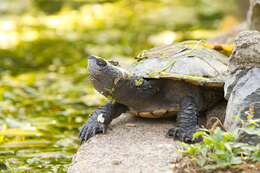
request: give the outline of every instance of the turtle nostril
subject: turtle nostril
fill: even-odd
[[[88,59],[97,59],[94,55],[90,55],[89,57],[88,55]]]

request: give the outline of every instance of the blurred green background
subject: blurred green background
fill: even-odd
[[[105,102],[105,98],[94,91],[88,81],[86,65],[86,57],[91,54],[109,58],[114,58],[126,60],[133,58],[143,49],[190,39],[208,39],[228,30],[242,21],[244,15],[242,11],[248,9],[240,1],[234,0],[151,0],[12,0],[0,0],[0,7],[0,122],[0,172],[66,172],[68,166],[73,155],[79,146],[78,133],[81,126],[86,121],[89,114],[99,105]]]

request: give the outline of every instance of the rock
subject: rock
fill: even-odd
[[[248,26],[250,30],[255,30],[260,31],[260,0],[250,0],[250,7],[248,12],[247,19]]]
[[[126,126],[127,127],[136,127],[136,124],[131,123],[127,123]]]
[[[165,173],[172,172],[173,168],[172,167],[173,163],[182,158],[178,150],[182,148],[172,139],[165,136],[168,130],[174,126],[174,119],[158,119],[140,118],[132,116],[128,114],[123,114],[112,122],[111,126],[112,130],[108,130],[107,135],[98,135],[92,138],[81,146],[76,154],[68,171],[70,173],[102,173],[106,172],[119,173],[133,173],[140,172],[144,173],[159,172]],[[217,117],[222,120],[225,111],[226,103],[225,101],[208,112],[207,113],[206,117]],[[202,116],[200,122],[205,121]]]
[[[237,83],[239,79],[247,73],[247,70],[237,70],[236,72],[232,73],[230,73],[228,78],[225,80],[224,91],[225,95],[224,96],[226,100],[228,100],[233,90],[233,89]]]
[[[235,41],[235,49],[234,49],[230,58],[229,65],[229,69],[231,73],[233,73],[238,69],[242,69],[256,67],[260,68],[260,56],[259,58],[260,52],[260,33],[257,31],[244,31],[239,34]]]
[[[225,82],[224,91],[225,89],[225,97],[228,101],[224,126],[228,130],[235,130],[241,126],[240,121],[235,117],[239,115],[241,119],[246,120],[247,118],[247,111],[253,109],[254,118],[256,119],[260,118],[260,33],[256,31],[245,31],[240,34],[235,41],[236,45],[235,49],[232,54],[230,59],[229,66],[230,75]],[[260,138],[255,136],[247,135],[243,134],[243,136],[240,136],[241,141],[244,141],[250,143],[260,143]]]
[[[226,113],[225,123],[225,127],[233,129],[237,127],[238,120],[236,121],[234,116],[239,115],[240,115],[242,119],[246,120],[246,116],[245,112],[248,111],[250,106],[254,107],[255,114],[255,118],[260,118],[260,68],[254,68],[247,71],[244,71],[244,75],[239,78],[235,83],[226,83],[225,86],[226,98],[228,94],[229,95],[227,108]],[[231,87],[230,88],[231,92],[227,92],[227,87]]]
[[[117,160],[113,160],[112,163],[113,165],[117,165],[121,164],[121,161]]]
[[[173,128],[173,119],[145,119],[134,117],[128,114],[123,114],[112,122],[111,126],[112,130],[108,130],[107,135],[98,135],[92,138],[81,146],[74,158],[73,162],[68,171],[70,173],[102,173],[106,172],[119,173],[131,173],[140,172],[144,173],[159,172],[172,172],[171,167],[172,162],[180,157],[180,155],[177,150],[181,148],[173,139],[164,137],[169,128]],[[135,127],[128,128],[125,124],[135,124]]]

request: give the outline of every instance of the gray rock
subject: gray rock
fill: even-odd
[[[260,119],[260,33],[256,31],[245,31],[240,34],[235,41],[236,45],[235,49],[232,54],[230,59],[229,66],[230,75],[225,82],[225,97],[228,101],[224,126],[228,130],[233,130],[238,128],[241,126],[240,122],[236,117],[239,115],[241,119],[246,120],[249,109],[253,110],[255,119]],[[256,136],[248,135],[244,134],[240,137],[241,141],[252,143],[260,143],[260,138]]]
[[[244,112],[248,111],[250,106],[254,108],[255,114],[255,118],[260,118],[260,68],[254,68],[249,70],[244,74],[244,75],[237,80],[235,84],[231,83],[231,85],[227,85],[230,83],[225,83],[225,88],[234,85],[232,90],[233,91],[228,94],[230,95],[228,101],[224,126],[228,129],[233,129],[237,127],[239,122],[240,121],[236,120],[235,116],[240,115],[242,119],[246,120],[246,113]],[[227,96],[228,92],[226,92]]]
[[[250,7],[248,11],[247,20],[248,25],[250,30],[255,30],[260,31],[260,0],[250,0]]]
[[[145,119],[137,118],[127,114],[123,114],[112,122],[111,126],[112,130],[108,130],[107,135],[97,135],[92,138],[86,143],[81,146],[74,158],[73,162],[68,171],[70,173],[137,173],[161,173],[172,172],[171,166],[173,162],[180,158],[180,156],[177,150],[181,147],[172,139],[164,137],[168,129],[173,127],[173,120],[157,119]]]
[[[260,67],[260,33],[257,31],[244,31],[239,34],[235,40],[235,46],[236,46],[233,52],[232,53],[229,63],[229,69],[231,73],[233,73],[238,69],[242,69],[256,67]]]
[[[234,87],[235,87],[239,79],[246,74],[248,70],[238,70],[233,73],[230,73],[228,78],[225,80],[224,91],[225,96],[224,94],[224,96],[226,100],[230,100],[229,99]]]

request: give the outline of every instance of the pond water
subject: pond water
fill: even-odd
[[[1,114],[6,116],[0,118],[0,121],[2,125],[0,133],[0,169],[7,169],[8,172],[24,172],[28,171],[35,172],[66,172],[68,165],[71,161],[72,156],[76,151],[79,146],[78,134],[80,126],[86,121],[89,114],[96,107],[86,103],[99,104],[103,100],[92,93],[91,89],[87,90],[87,82],[84,84],[77,83],[74,87],[73,80],[58,73],[51,72],[49,73],[39,74],[29,73],[20,75],[13,77],[5,75],[0,83],[1,93]]]

